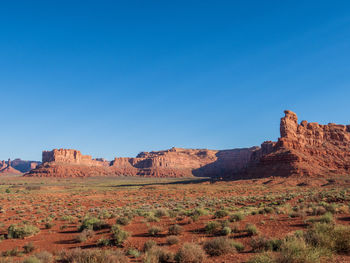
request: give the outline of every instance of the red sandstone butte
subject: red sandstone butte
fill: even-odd
[[[223,150],[192,149],[172,148],[168,150],[152,152],[143,152],[134,158],[116,158],[111,162],[100,159],[94,159],[90,156],[82,154],[76,150],[56,149],[52,151],[43,151],[42,164],[24,176],[56,177],[114,176],[131,176],[168,177],[188,177],[192,176],[205,177],[214,177],[239,179],[278,176],[284,177],[294,175],[306,176],[319,175],[337,175],[350,174],[350,125],[339,125],[335,124],[321,125],[317,123],[309,123],[302,121],[299,125],[296,114],[290,111],[285,111],[285,116],[281,118],[280,131],[281,135],[277,142],[266,141],[261,146],[241,149]]]
[[[9,158],[8,162],[2,161],[0,163],[0,175],[12,175],[21,174],[22,172],[17,170],[11,166],[11,161]]]
[[[285,115],[281,120],[280,127],[280,137],[277,142],[265,142],[262,146],[260,151],[254,154],[250,163],[244,176],[252,178],[274,176],[278,176],[285,177],[293,175],[305,176],[350,175],[350,125],[340,125],[331,123],[327,125],[321,125],[317,123],[309,123],[303,120],[299,125],[297,116],[294,112],[286,110]]]
[[[116,158],[110,162],[99,159],[93,159],[87,155],[82,155],[80,151],[68,149],[56,149],[52,151],[44,151],[42,160],[43,164],[26,174],[26,176],[53,177],[73,177],[96,176],[120,176],[124,175],[129,176],[166,177],[184,177],[199,176],[203,177],[212,176],[224,176],[237,173],[246,168],[247,163],[249,162],[254,151],[260,148],[256,147],[251,148],[217,151],[218,150],[172,148],[168,150],[153,152],[142,152],[135,158]]]

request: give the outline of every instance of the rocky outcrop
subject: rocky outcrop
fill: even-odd
[[[22,172],[17,170],[10,165],[12,164],[10,158],[7,162],[3,161],[0,164],[0,175],[12,175],[21,174]]]
[[[29,172],[31,170],[36,168],[41,162],[35,161],[30,161],[22,160],[17,158],[11,161],[11,166],[17,170],[23,173]]]
[[[0,171],[3,170],[3,174],[5,173],[5,169],[4,171],[3,169],[8,168],[10,168],[6,170],[7,171],[11,170],[12,173],[17,173],[15,174],[22,173],[26,173],[33,169],[35,169],[40,163],[41,162],[33,161],[28,161],[22,160],[17,158],[17,159],[5,161],[0,161]]]
[[[47,163],[54,162],[58,164],[72,164],[76,165],[95,166],[109,166],[109,162],[102,159],[92,159],[92,157],[88,155],[82,155],[80,151],[69,149],[55,149],[51,151],[44,151],[42,154],[42,161],[43,163]]]
[[[245,168],[252,155],[258,148],[253,146],[253,148],[218,151],[217,150],[172,148],[168,150],[153,152],[142,152],[135,158],[116,158],[110,162],[99,159],[92,159],[91,156],[83,155],[79,151],[62,149],[43,152],[43,164],[30,172],[25,176],[58,177],[106,176],[122,176],[120,175],[133,176],[162,177],[189,177],[193,176],[208,177],[222,177],[240,172]]]
[[[148,152],[143,152],[134,158],[127,158],[119,157],[110,162],[103,159],[94,159],[90,156],[81,154],[80,151],[74,150],[59,149],[43,152],[42,164],[25,176],[66,177],[103,176],[117,176],[121,175],[134,176],[171,177],[186,177],[191,176],[228,178],[239,179],[275,176],[308,175],[335,175],[350,174],[350,125],[339,125],[335,124],[321,125],[317,123],[309,123],[303,120],[299,125],[297,115],[290,111],[285,111],[285,116],[281,118],[280,131],[281,135],[277,142],[265,141],[260,147],[226,150],[189,149],[173,148],[164,151]]]
[[[261,150],[254,155],[259,155],[252,159],[244,176],[256,178],[257,177],[279,176],[304,175],[310,176],[319,175],[341,175],[350,174],[350,125],[341,125],[331,123],[327,125],[323,125],[316,123],[309,123],[303,120],[299,125],[297,115],[291,111],[285,111],[285,116],[281,118],[280,129],[280,137],[276,143],[268,142],[262,145]],[[261,151],[265,148],[265,152]]]

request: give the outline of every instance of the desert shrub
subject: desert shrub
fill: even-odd
[[[311,247],[313,246],[308,246],[304,239],[298,237],[292,236],[285,239],[282,243],[279,255],[277,256],[276,261],[278,263],[316,263],[320,262],[321,258],[327,254],[327,252],[319,248]]]
[[[219,210],[214,213],[214,218],[221,218],[226,217],[229,213],[225,210]]]
[[[269,214],[274,212],[274,209],[271,207],[265,207],[264,210],[265,213]]]
[[[203,215],[207,215],[208,213],[208,211],[202,208],[198,208],[194,210],[191,214],[192,216],[195,215],[201,216]]]
[[[167,237],[167,244],[172,245],[179,243],[180,240],[179,239],[177,236],[171,236]]]
[[[148,234],[152,236],[157,236],[161,231],[162,233],[162,229],[161,228],[156,226],[153,226],[148,229]]]
[[[159,222],[159,218],[154,216],[152,213],[151,215],[147,216],[147,221],[150,222]]]
[[[307,222],[314,223],[318,223],[316,222],[322,223],[326,223],[328,224],[333,223],[334,220],[333,217],[332,213],[328,212],[327,213],[318,218],[312,218],[307,220]]]
[[[51,222],[48,222],[46,224],[45,222],[45,227],[46,229],[50,229],[55,225]]]
[[[250,242],[252,249],[255,252],[272,251],[276,251],[280,249],[282,242],[282,240],[276,239],[269,239],[265,237],[261,236],[256,236],[258,237],[253,237]]]
[[[131,248],[127,251],[127,255],[128,255],[132,257],[136,258],[140,257],[141,254],[137,249]]]
[[[119,217],[116,221],[117,224],[122,225],[128,225],[130,223],[130,219],[127,217]]]
[[[13,256],[21,256],[22,253],[19,251],[17,247],[15,248],[14,248],[10,250],[4,251],[2,252],[2,256],[6,257]]]
[[[204,251],[199,245],[192,243],[185,243],[177,252],[175,256],[175,258],[176,262],[181,263],[198,263],[205,262],[206,256]]]
[[[230,235],[232,231],[230,227],[226,226],[222,228],[224,229],[221,230],[221,234],[226,236]]]
[[[180,235],[182,233],[183,229],[180,225],[175,224],[175,225],[170,226],[168,230],[169,235]]]
[[[125,263],[129,262],[128,258],[120,251],[111,251],[107,250],[89,249],[84,250],[77,248],[75,249],[62,251],[59,256],[60,258],[60,262],[65,263]]]
[[[245,251],[244,250],[244,245],[242,243],[233,241],[231,242],[233,247],[235,247],[235,249],[239,252]]]
[[[10,225],[8,229],[8,233],[7,237],[11,239],[12,238],[22,238],[30,236],[37,234],[40,230],[35,226],[26,224],[22,226],[21,226],[13,224],[11,225]]]
[[[112,237],[113,241],[114,245],[115,245],[119,246],[123,244],[125,240],[129,237],[129,233],[120,228],[120,226],[118,225],[113,225],[111,231],[112,229],[113,239]]]
[[[258,231],[256,226],[252,224],[247,224],[245,228],[245,232],[246,231],[248,235],[252,236],[258,234]]]
[[[69,215],[64,215],[66,216],[63,216],[59,219],[63,221],[68,221],[70,223],[74,222],[74,217]]]
[[[174,256],[172,253],[157,246],[155,246],[146,251],[143,261],[145,263],[168,263],[173,262]]]
[[[211,221],[207,223],[205,227],[205,229],[206,233],[211,234],[215,234],[220,228],[220,224],[218,222],[214,221]]]
[[[34,256],[30,256],[32,257],[29,257],[23,260],[23,263],[41,263],[41,261],[37,258]]]
[[[84,242],[93,237],[94,236],[94,232],[92,230],[88,229],[85,229],[76,237],[76,241],[80,243]]]
[[[268,254],[262,254],[255,256],[251,258],[246,262],[248,263],[275,263],[275,260]],[[291,261],[290,263],[292,263]]]
[[[53,255],[50,253],[46,251],[42,251],[37,253],[36,252],[35,257],[40,260],[40,263],[52,263],[53,261]]]
[[[110,239],[102,238],[97,241],[97,246],[102,246],[100,247],[108,246],[112,245],[112,241]]]
[[[335,238],[334,243],[334,249],[337,253],[350,255],[350,227],[348,226],[336,226],[334,230],[334,234]]]
[[[157,209],[154,214],[155,217],[159,218],[164,217],[168,215],[167,210],[163,209]]]
[[[316,223],[304,233],[303,237],[308,244],[312,246],[329,250],[330,252],[334,252],[344,254],[350,254],[350,227],[346,226],[340,226],[342,225],[336,226],[332,225],[323,223]]]
[[[33,252],[35,248],[33,244],[34,243],[29,242],[29,243],[23,246],[24,253],[25,253],[27,254],[32,252],[32,250]]]
[[[334,245],[334,241],[332,233],[334,228],[332,225],[326,224],[316,223],[304,233],[304,232],[296,235],[299,236],[305,239],[306,243],[314,247],[333,247]]]
[[[107,227],[108,225],[103,222],[102,220],[95,217],[85,217],[82,222],[81,226],[79,227],[79,231],[83,231],[84,229],[95,230],[99,230]]]
[[[203,246],[207,254],[211,256],[218,256],[226,254],[233,252],[235,252],[235,248],[232,243],[228,238],[223,237],[220,237],[216,238],[206,241]]]
[[[152,247],[157,246],[157,243],[153,240],[148,240],[144,243],[143,250],[145,252],[151,249]]]
[[[236,222],[240,221],[244,219],[244,215],[241,213],[236,213],[231,215],[230,214],[229,221],[232,222]]]

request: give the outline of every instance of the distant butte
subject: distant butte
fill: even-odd
[[[50,151],[44,151],[42,157],[42,164],[24,176],[52,177],[76,177],[99,176],[122,176],[173,177],[189,177],[193,176],[204,177],[214,177],[228,179],[239,179],[277,176],[284,177],[296,175],[301,176],[313,176],[350,174],[350,125],[339,125],[335,124],[321,125],[317,123],[309,123],[303,120],[299,125],[296,114],[291,111],[285,111],[285,116],[281,118],[280,131],[280,137],[277,142],[266,141],[260,147],[226,150],[216,150],[172,148],[168,150],[152,152],[143,152],[134,158],[119,157],[110,162],[103,159],[94,159],[87,155],[82,155],[80,151],[68,149],[57,149]]]

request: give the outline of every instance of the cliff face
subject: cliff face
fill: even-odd
[[[220,151],[203,149],[191,149],[173,148],[165,151],[149,152],[142,152],[135,158],[116,158],[111,162],[103,161],[91,158],[91,156],[82,155],[79,151],[62,149],[43,152],[43,164],[36,169],[32,170],[27,176],[62,177],[102,176],[113,176],[117,175],[138,176],[163,177],[182,177],[201,176],[220,177],[237,173],[244,169],[249,161],[253,152],[258,148],[254,147],[247,149],[241,149]]]
[[[73,164],[77,165],[94,166],[109,166],[109,162],[105,161],[101,159],[92,159],[92,157],[88,155],[82,155],[80,151],[69,149],[55,149],[51,151],[44,151],[42,154],[42,161],[43,163],[47,163],[54,162],[58,164]]]
[[[12,164],[10,159],[6,162],[4,161],[0,162],[0,175],[13,175],[20,174],[22,173],[11,166]]]
[[[19,159],[15,159],[11,161],[11,166],[17,170],[23,173],[29,172],[31,170],[36,168],[40,163],[41,162],[33,161],[27,161]]]
[[[26,175],[30,176],[80,177],[85,176],[114,176],[119,175],[161,177],[186,177],[190,176],[232,178],[237,179],[277,176],[305,175],[309,176],[316,175],[335,175],[350,174],[350,125],[340,125],[334,124],[322,125],[305,121],[298,124],[298,119],[296,114],[290,111],[285,111],[285,116],[281,118],[280,129],[280,137],[277,142],[266,141],[259,147],[217,151],[218,150],[173,148],[165,151],[149,152],[142,152],[135,158],[116,158],[111,162],[100,159],[93,159],[87,155],[82,155],[80,151],[63,149],[43,152],[43,164]]]
[[[252,159],[245,176],[254,177],[281,176],[300,175],[306,175],[310,176],[317,175],[337,175],[350,174],[350,125],[339,125],[331,123],[327,125],[321,125],[317,123],[310,123],[303,121],[298,125],[298,119],[296,114],[290,111],[285,111],[285,116],[281,119],[280,130],[281,136],[276,143],[269,143],[269,149],[258,158]]]

